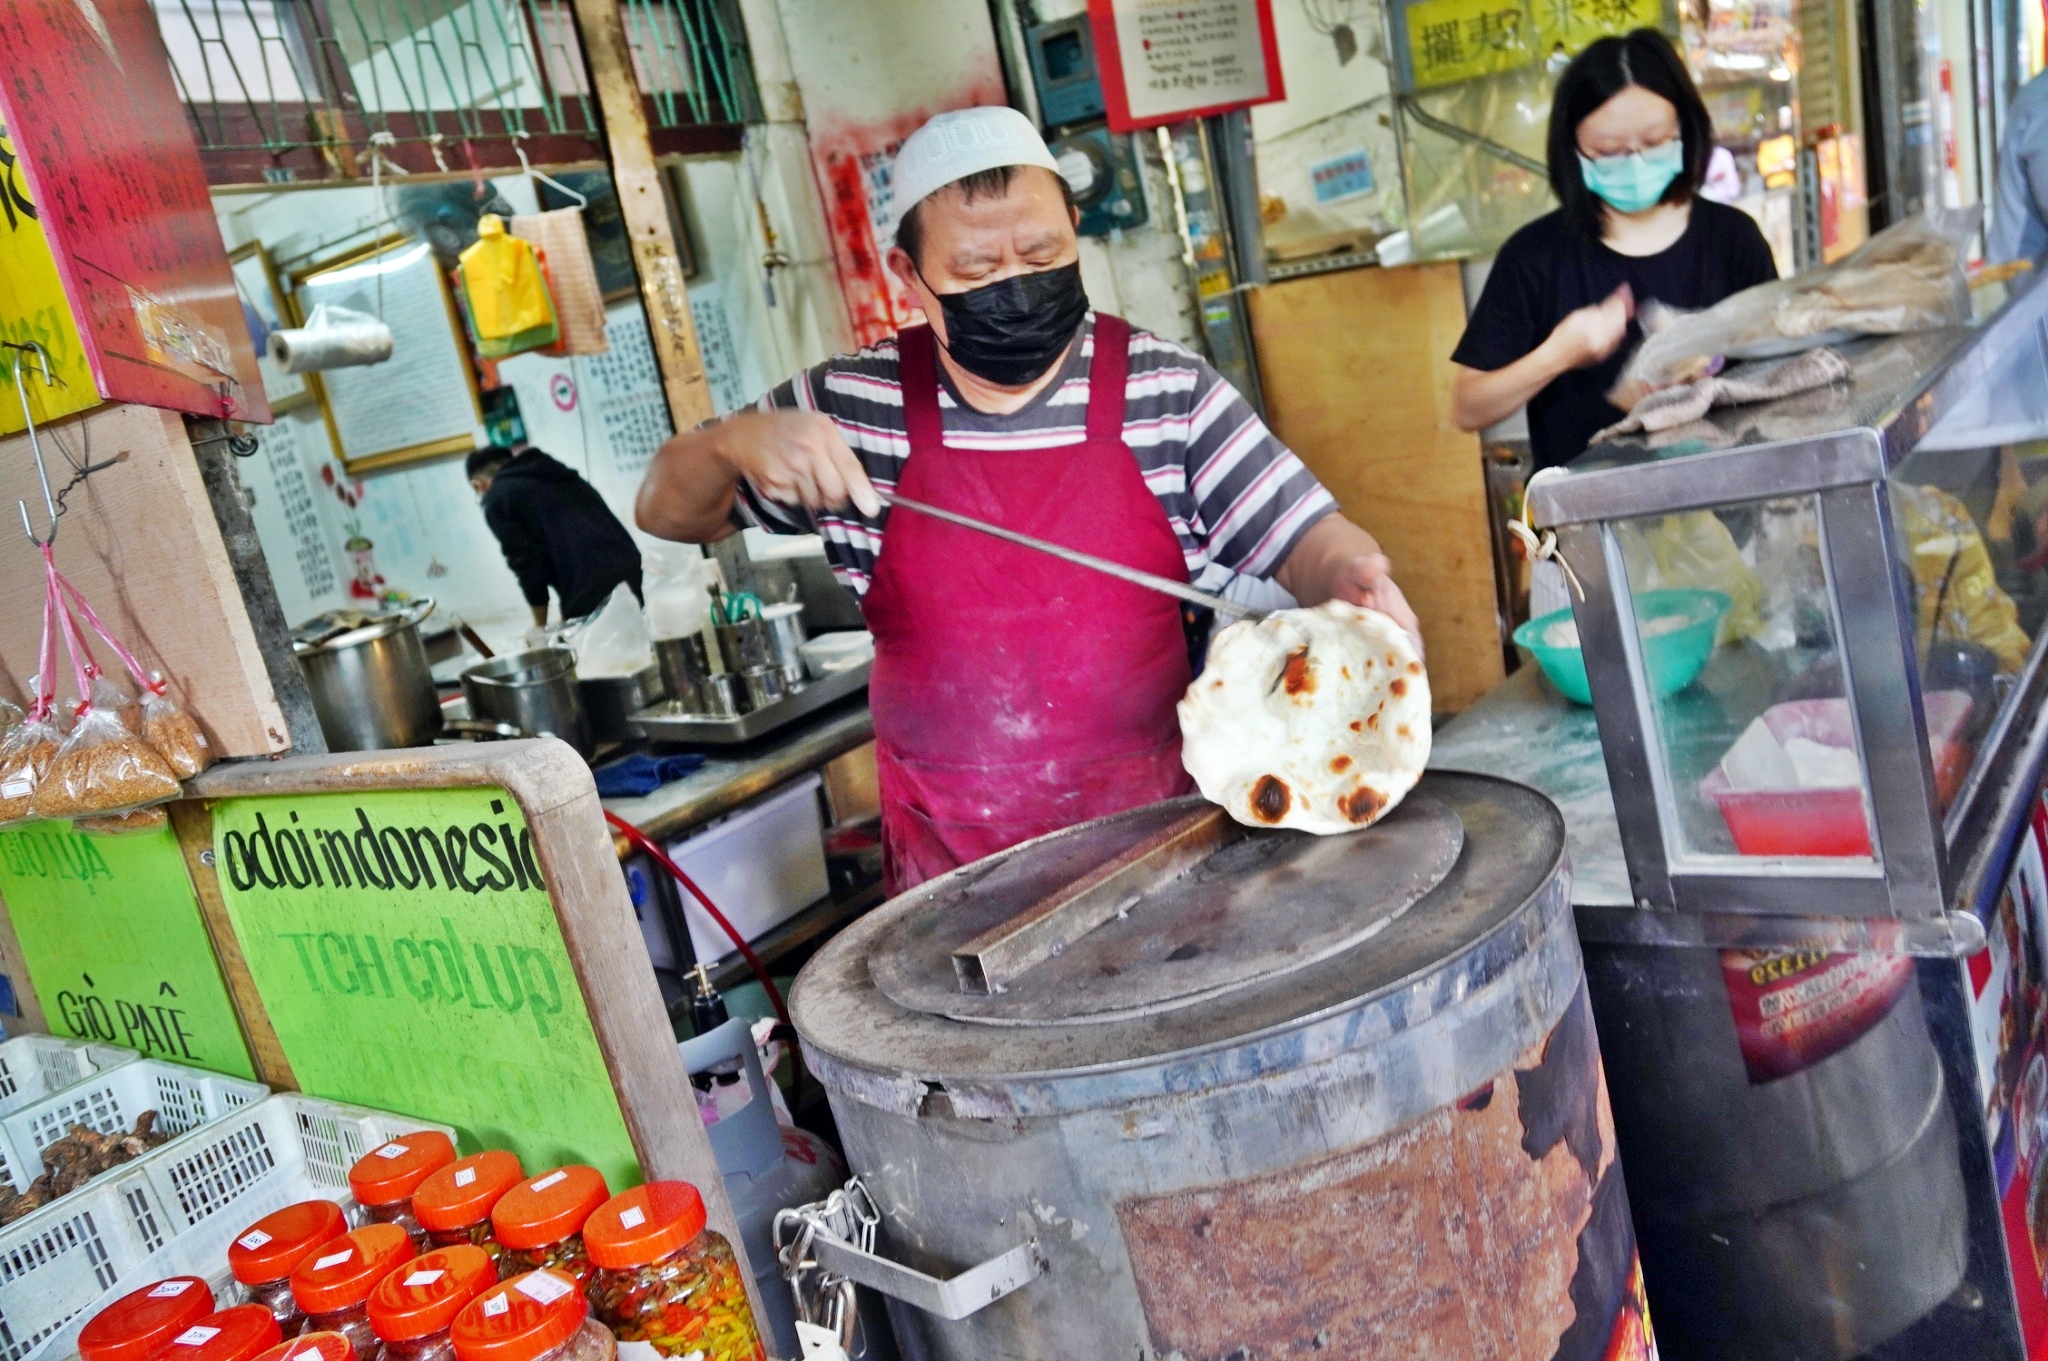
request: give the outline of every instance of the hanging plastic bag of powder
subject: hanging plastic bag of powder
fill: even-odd
[[[163,805],[159,804],[120,814],[74,820],[72,826],[76,832],[101,835],[122,835],[153,831],[167,825],[168,815]]]
[[[216,753],[195,720],[168,696],[168,685],[161,672],[152,671],[143,689],[140,734],[181,778],[189,778],[198,774],[214,762]]]
[[[38,651],[39,671],[31,680],[33,698],[27,717],[0,739],[0,826],[30,818],[32,798],[61,745],[61,735],[55,721],[56,586],[53,580],[47,585],[43,616],[43,629]]]
[[[43,818],[87,817],[128,810],[177,797],[180,788],[178,778],[161,754],[124,724],[119,708],[98,708],[93,702],[96,663],[68,608],[57,602],[53,585],[53,611],[70,653],[80,703],[77,722],[57,751],[31,795],[30,813]]]

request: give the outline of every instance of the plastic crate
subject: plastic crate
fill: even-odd
[[[347,1183],[348,1168],[372,1149],[398,1135],[432,1127],[454,1136],[449,1126],[293,1094],[279,1094],[226,1116],[90,1183],[75,1194],[0,1231],[0,1361],[22,1361],[41,1356],[54,1361],[75,1354],[77,1333],[99,1310],[128,1292],[166,1276],[193,1275],[208,1280],[223,1304],[233,1301],[225,1257],[230,1244],[250,1223],[288,1204],[320,1196],[354,1210]]]
[[[42,1171],[41,1150],[65,1135],[74,1124],[82,1124],[101,1134],[129,1131],[143,1111],[156,1110],[158,1128],[179,1136],[268,1096],[270,1090],[261,1084],[159,1060],[140,1058],[101,1072],[0,1117],[0,1169],[18,1192]]]
[[[134,1050],[49,1035],[31,1034],[0,1042],[0,1117],[13,1112],[94,1075],[139,1058]]]

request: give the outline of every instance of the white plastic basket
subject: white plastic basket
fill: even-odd
[[[364,1153],[401,1134],[434,1127],[453,1136],[453,1129],[417,1119],[291,1094],[280,1094],[232,1113],[90,1183],[75,1194],[0,1231],[0,1361],[69,1357],[76,1351],[76,1334],[100,1309],[127,1292],[168,1276],[193,1275],[208,1280],[224,1304],[232,1292],[225,1257],[230,1243],[253,1222],[294,1202],[321,1196],[353,1209],[346,1173]]]
[[[156,1110],[157,1128],[179,1136],[269,1095],[267,1086],[159,1060],[139,1058],[105,1070],[0,1117],[0,1169],[18,1192],[42,1171],[41,1150],[65,1135],[74,1124],[82,1124],[101,1134],[131,1131],[142,1112]]]
[[[29,1034],[0,1042],[0,1116],[4,1116],[96,1074],[139,1058],[134,1050],[44,1034]]]

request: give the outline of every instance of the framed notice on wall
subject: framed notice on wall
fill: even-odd
[[[324,302],[382,318],[395,337],[391,358],[381,364],[325,370],[318,385],[336,455],[350,474],[471,450],[482,442],[482,417],[468,347],[445,275],[427,243],[401,239],[313,266],[297,276],[296,305],[300,317],[308,317]]]
[[[1190,118],[1227,112],[1285,98],[1271,0],[1089,0],[1088,6],[1108,121],[1114,131],[1133,131]]]

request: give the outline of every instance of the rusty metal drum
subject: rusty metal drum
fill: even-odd
[[[888,903],[840,935],[801,974],[791,1003],[808,1062],[827,1087],[846,1153],[882,1211],[879,1254],[941,1279],[1030,1244],[1044,1273],[960,1319],[890,1302],[904,1356],[948,1361],[1109,1357],[1151,1361],[1293,1358],[1615,1361],[1651,1355],[1639,1267],[1573,923],[1561,815],[1541,794],[1488,776],[1431,772],[1396,813],[1369,830],[1333,838],[1235,828],[1198,800],[1174,800],[1069,829],[963,868]]]

